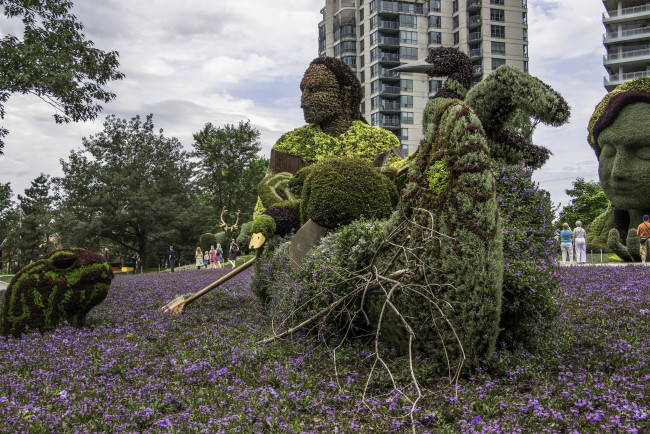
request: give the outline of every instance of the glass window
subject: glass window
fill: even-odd
[[[364,39],[361,39],[359,42],[359,51],[361,52],[365,51],[365,48]]]
[[[400,59],[418,59],[418,51],[417,47],[400,47],[399,50],[399,55]]]
[[[379,25],[379,15],[375,15],[370,18],[370,29],[373,29]]]
[[[398,130],[398,137],[402,140],[408,140],[408,129],[406,128],[402,128]]]
[[[495,21],[504,22],[505,20],[504,10],[491,8],[490,11],[490,19],[491,21]]]
[[[365,71],[361,71],[360,74],[360,82],[363,83],[365,82]]]
[[[497,58],[493,58],[491,59],[492,65],[492,70],[494,70],[501,66],[506,64],[506,60],[504,59]]]
[[[359,21],[363,21],[364,19],[364,9],[362,8],[360,8],[359,13]]]
[[[400,96],[400,107],[405,108],[412,108],[413,106],[413,96],[409,95],[404,95]]]
[[[505,37],[505,28],[504,26],[496,25],[491,25],[491,37],[504,39]]]
[[[459,27],[459,16],[457,15],[455,16],[454,16],[452,20],[453,20],[453,29],[455,29]]]
[[[454,45],[459,44],[459,32],[454,32],[453,35]]]
[[[334,46],[334,52],[335,56],[339,56],[345,53],[356,53],[356,42],[354,41],[344,41]]]
[[[359,29],[360,35],[360,36],[364,36],[364,24],[361,24],[360,27],[360,31]]]
[[[376,9],[376,0],[372,0],[369,7],[370,13],[371,15]]]
[[[403,43],[413,44],[417,44],[417,32],[409,31],[400,31],[400,42]]]
[[[428,3],[428,8],[429,12],[440,12],[441,10],[441,0],[429,0]]]
[[[529,62],[527,61],[522,62],[524,63],[524,72],[527,73],[529,72]]]
[[[379,33],[380,32],[376,31],[370,34],[370,46],[377,44],[378,40]]]
[[[417,17],[414,15],[404,15],[404,14],[399,16],[399,25],[403,27],[411,27],[416,28],[417,26]]]
[[[361,55],[360,58],[360,66],[362,69],[365,65],[365,55]]]
[[[360,107],[362,115],[363,114],[365,114],[365,102],[362,102]]]
[[[523,48],[523,57],[529,57],[528,54],[528,45],[524,45]]]
[[[375,80],[371,82],[371,94],[374,94],[379,92],[380,86],[380,80]]]
[[[356,57],[350,56],[346,56],[341,58],[342,61],[347,64],[350,68],[355,69],[356,69]]]
[[[430,92],[434,93],[439,91],[442,87],[442,80],[430,80],[429,83],[429,92]]]
[[[441,28],[441,17],[439,16],[433,15],[428,17],[428,27],[433,28]]]
[[[409,79],[400,79],[400,90],[403,91],[413,91],[413,80]]]
[[[527,25],[527,12],[523,12],[522,15],[522,23],[523,25]]]
[[[528,30],[529,29],[525,28],[523,30],[523,39],[524,41],[528,41]]]
[[[496,42],[492,41],[491,44],[491,52],[492,54],[501,55],[505,55],[506,51],[505,42]]]
[[[376,64],[371,65],[370,69],[371,77],[373,77],[378,76],[381,69],[381,67],[379,63],[374,63]]]
[[[527,8],[527,0],[522,0],[522,8]]]
[[[371,116],[371,124],[372,126],[376,126],[378,123],[378,118],[380,113],[372,113]]]
[[[428,43],[431,44],[442,44],[441,32],[437,32],[431,31],[429,32],[428,33]]]
[[[371,110],[374,110],[379,108],[380,106],[381,108],[381,102],[382,100],[380,96],[376,96],[371,98]]]
[[[490,4],[494,5],[498,5],[503,6],[504,4],[504,0],[490,0]]]
[[[452,5],[452,7],[453,13],[458,12],[459,8],[458,4],[458,0],[453,0]]]
[[[326,48],[326,40],[324,39],[319,41],[319,51],[324,51]]]
[[[404,124],[413,124],[413,112],[401,112],[401,123]]]

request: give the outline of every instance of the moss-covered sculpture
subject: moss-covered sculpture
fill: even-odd
[[[199,244],[203,252],[207,252],[209,251],[211,247],[216,247],[217,243],[217,238],[216,240],[215,234],[210,233],[206,233],[199,236]]]
[[[265,215],[261,215],[252,223],[251,230],[252,234],[258,233],[262,233],[266,239],[269,239],[276,234],[276,226],[275,222],[271,216]]]
[[[0,333],[5,336],[9,335],[18,336],[24,332],[26,328],[43,332],[54,330],[58,324],[67,321],[72,327],[83,327],[87,313],[105,299],[114,273],[102,255],[83,249],[64,249],[49,254],[42,259],[36,261],[21,270],[11,281],[5,294],[0,315]]]
[[[301,196],[301,220],[305,222],[311,219],[322,227],[333,228],[341,225],[345,225],[363,216],[380,219],[388,217],[392,212],[396,195],[395,186],[390,180],[371,167],[370,163],[360,159],[348,158],[333,158],[325,161],[314,166],[304,183]]]
[[[288,234],[292,231],[295,231],[300,228],[300,223],[299,214],[294,213],[291,209],[287,207],[276,206],[267,208],[262,215],[271,217],[275,223],[275,234],[279,236],[284,236]]]
[[[595,152],[599,162],[599,177],[604,192],[612,206],[596,219],[598,232],[597,239],[607,238],[607,246],[621,258],[627,261],[640,261],[639,239],[635,229],[642,220],[642,215],[650,213],[650,196],[645,193],[650,182],[650,77],[642,77],[622,84],[606,95],[596,108],[589,123],[589,133],[588,140]]]

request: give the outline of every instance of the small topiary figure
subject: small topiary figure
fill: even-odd
[[[269,239],[276,234],[276,225],[272,217],[266,215],[262,215],[254,220],[251,230],[252,234],[258,233],[262,233],[266,239]]]
[[[362,217],[381,219],[389,216],[393,209],[397,196],[394,184],[387,178],[372,168],[371,164],[361,159],[349,158],[334,158],[315,165],[305,180],[301,196],[301,219],[303,223],[310,219],[319,225],[328,228],[333,228],[347,224]]]
[[[49,254],[42,259],[32,263],[16,274],[8,286],[0,313],[0,334],[18,336],[27,328],[43,332],[54,330],[58,324],[67,321],[71,326],[80,328],[84,325],[86,314],[95,306],[101,303],[106,297],[113,275],[109,265],[101,255],[84,249],[64,249]]]

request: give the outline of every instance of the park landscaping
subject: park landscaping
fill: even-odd
[[[331,351],[315,336],[305,334],[264,345],[258,343],[272,334],[271,324],[250,287],[250,270],[243,273],[202,298],[177,317],[159,312],[160,307],[179,294],[196,292],[229,270],[188,270],[172,273],[115,276],[105,301],[91,311],[83,329],[64,326],[46,334],[26,333],[20,338],[0,337],[0,425],[11,432],[263,432],[402,432],[407,431],[434,432],[634,432],[649,424],[650,400],[650,369],[648,365],[650,322],[650,269],[636,266],[608,267],[583,266],[559,269],[558,316],[549,329],[537,334],[533,351],[499,345],[494,358],[481,369],[465,367],[456,384],[437,374],[429,361],[416,357],[414,367],[424,393],[411,418],[406,416],[411,407],[382,374],[374,377],[362,399],[371,363],[369,346],[360,340],[351,340],[336,353],[336,370]],[[404,395],[412,397],[406,370],[394,373]],[[399,364],[399,356],[384,348],[384,355]]]

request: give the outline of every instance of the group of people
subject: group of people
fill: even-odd
[[[574,259],[573,252],[575,248],[575,262],[579,264],[587,262],[586,253],[586,231],[582,226],[582,221],[576,221],[576,228],[572,231],[568,223],[563,223],[563,229],[560,233],[561,239],[562,264],[566,264],[567,255],[569,258],[569,263],[572,264]],[[643,217],[643,222],[637,227],[637,233],[640,238],[640,252],[643,266],[645,266],[648,249],[650,242],[650,216],[646,214]]]
[[[197,269],[201,269],[202,266],[206,268],[216,269],[217,268],[223,268],[223,250],[220,244],[218,242],[216,248],[212,245],[209,251],[203,252],[201,248],[198,246],[195,252],[196,265]],[[233,238],[230,243],[228,255],[228,261],[234,269],[235,267],[235,263],[239,249],[239,247],[234,238]]]

